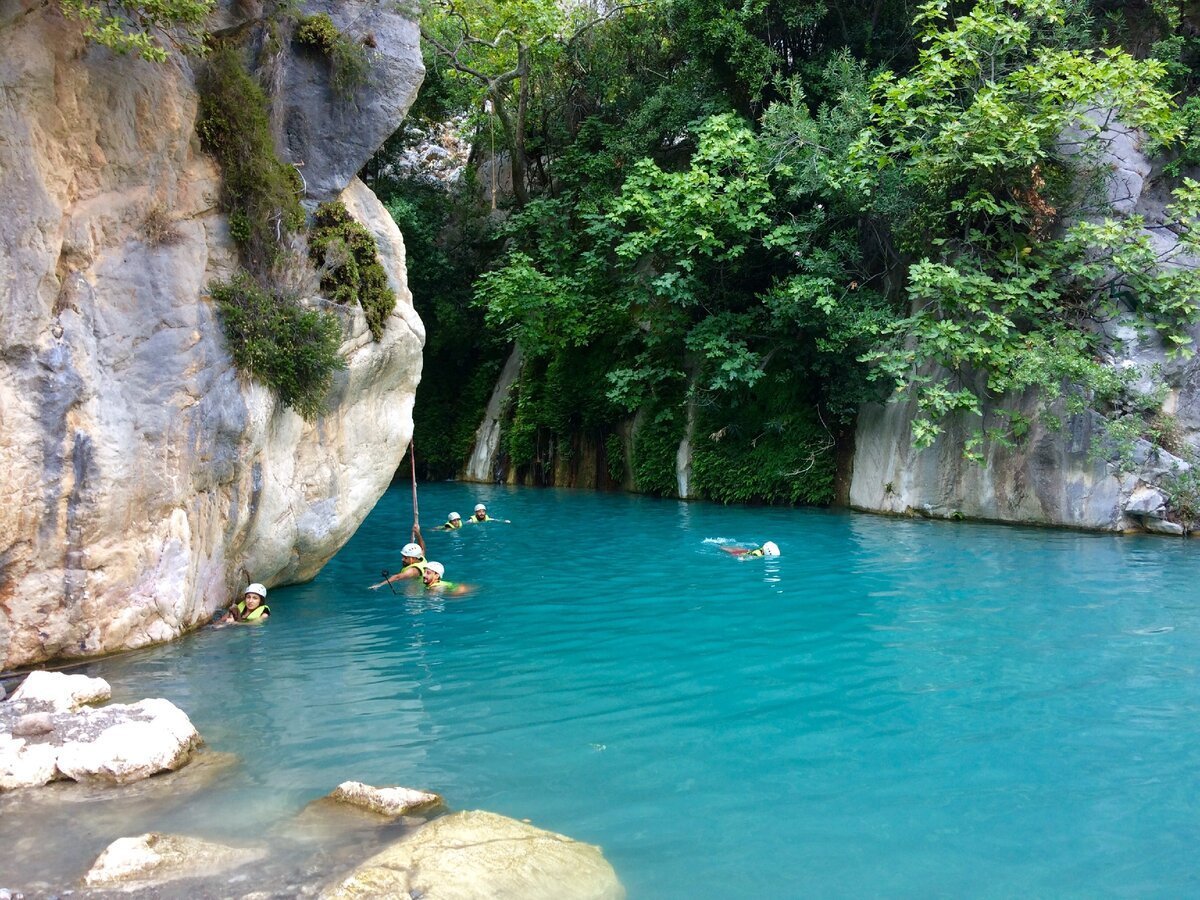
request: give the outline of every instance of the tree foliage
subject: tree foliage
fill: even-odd
[[[186,50],[199,50],[203,48],[204,24],[215,7],[216,0],[87,0],[58,0],[65,15],[83,23],[86,38],[121,55],[134,55],[153,62],[165,62],[169,52],[164,42]]]
[[[476,118],[478,159],[490,156],[493,126],[514,162],[515,203],[501,227],[475,246],[474,280],[451,304],[491,341],[517,342],[530,356],[513,408],[512,453],[530,459],[563,429],[580,428],[555,402],[568,395],[608,441],[621,418],[637,414],[631,477],[641,490],[673,492],[673,458],[689,401],[697,412],[696,481],[707,497],[819,503],[831,497],[833,460],[864,400],[915,397],[914,440],[922,447],[936,439],[947,416],[979,415],[992,398],[1033,390],[1044,400],[1101,407],[1128,392],[1128,380],[1113,369],[1117,323],[1156,333],[1172,352],[1188,355],[1199,295],[1195,270],[1167,264],[1141,220],[1108,209],[1104,155],[1119,129],[1137,129],[1148,147],[1174,153],[1177,173],[1186,171],[1196,116],[1184,91],[1197,80],[1187,9],[1159,0],[1146,21],[1105,0],[980,0],[973,4],[925,3],[913,10],[893,0],[689,0],[621,4],[475,3],[435,0],[422,23],[441,109],[456,103]],[[1197,205],[1196,184],[1181,178],[1167,224],[1192,248]],[[1011,416],[1002,430],[980,431],[964,452],[980,459],[985,440],[1017,440],[1031,423]],[[717,480],[720,471],[737,471],[735,487]]]

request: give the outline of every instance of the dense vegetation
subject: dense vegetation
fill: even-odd
[[[1136,407],[1126,427],[1153,438],[1155,404],[1129,400],[1139,373],[1109,365],[1122,351],[1105,329],[1119,315],[1160,334],[1172,352],[1189,354],[1200,289],[1193,270],[1164,267],[1136,217],[1120,218],[1105,207],[1102,155],[1114,124],[1138,128],[1181,177],[1200,155],[1194,87],[1198,44],[1179,4],[1161,0],[1148,5],[1079,0],[933,1],[916,8],[888,0],[737,2],[730,0],[662,0],[616,5],[434,0],[423,17],[428,82],[414,112],[435,121],[468,112],[480,173],[494,179],[498,162],[512,183],[497,217],[477,184],[439,192],[413,181],[378,179],[418,258],[439,257],[438,271],[457,273],[413,292],[439,336],[416,412],[456,435],[477,424],[483,397],[472,383],[470,404],[441,403],[502,357],[506,343],[518,342],[527,360],[512,403],[506,446],[511,464],[534,474],[552,437],[589,432],[608,450],[608,467],[645,491],[673,493],[675,452],[692,404],[695,486],[712,499],[821,503],[832,499],[834,458],[862,401],[900,394],[916,399],[915,442],[928,446],[950,416],[971,416],[980,424],[963,453],[980,459],[989,441],[1019,442],[1030,423],[1016,416],[984,430],[987,401],[1007,392],[1037,391],[1048,414],[1090,406],[1115,414]],[[1172,225],[1190,243],[1200,187],[1179,176]],[[637,413],[632,473],[613,457],[619,424]],[[465,371],[445,362],[473,358]]]
[[[303,307],[296,298],[279,289],[267,288],[243,271],[227,282],[215,282],[209,290],[219,310],[234,362],[238,369],[266,385],[280,400],[310,421],[321,413],[335,372],[346,365],[339,354],[341,327],[338,319],[320,310]]]

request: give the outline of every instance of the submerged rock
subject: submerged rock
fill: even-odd
[[[126,837],[116,840],[103,851],[85,877],[87,886],[148,886],[182,878],[215,875],[261,859],[265,856],[265,850],[258,848],[244,848],[228,846],[179,835],[149,833],[134,837]]]
[[[76,708],[81,701],[109,696],[110,688],[103,680],[49,673],[33,673],[9,701],[0,706],[0,791],[43,785],[58,779],[124,784],[184,765],[203,741],[185,713],[165,699],[148,699],[135,704],[117,704],[99,708]]]
[[[441,805],[443,801],[440,795],[402,787],[379,788],[357,782],[349,781],[341,784],[328,796],[330,800],[355,806],[389,817],[398,817],[417,811]]]
[[[488,811],[459,812],[435,820],[368,860],[342,882],[320,895],[328,900],[390,896],[420,897],[424,900],[477,900],[514,897],[532,900],[618,900],[626,895],[613,869],[598,848]]]

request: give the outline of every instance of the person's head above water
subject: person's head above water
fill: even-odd
[[[775,557],[780,556],[780,551],[778,545],[771,541],[767,541],[762,546],[763,555]]]
[[[244,599],[249,600],[253,597],[255,604],[260,603],[265,600],[267,593],[267,589],[261,583],[252,583],[246,589],[244,593]]]
[[[451,512],[448,517],[448,521],[452,522],[461,520],[461,515],[457,512]]]
[[[478,503],[474,508],[474,516],[478,519],[483,519],[487,517],[486,506],[482,503]]]
[[[408,543],[402,548],[401,552],[403,559],[407,562],[409,560],[419,560],[423,557],[423,553],[419,544],[413,543]]]
[[[444,566],[440,562],[432,561],[427,564],[423,574],[423,578],[426,585],[436,584],[441,579],[444,574]]]

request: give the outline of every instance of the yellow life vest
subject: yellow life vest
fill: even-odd
[[[236,611],[235,617],[236,621],[245,622],[249,622],[256,621],[265,615],[269,616],[270,611],[268,606],[265,603],[261,604],[252,611],[247,614],[246,609],[245,599],[239,601],[235,607]]]

